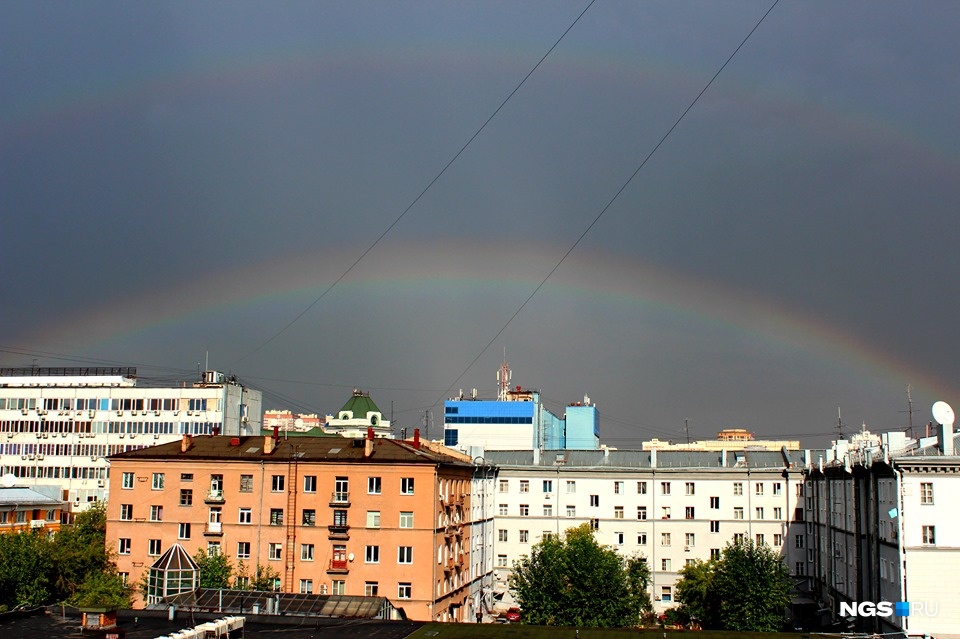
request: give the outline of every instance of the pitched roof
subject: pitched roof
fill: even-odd
[[[4,506],[11,505],[52,506],[64,505],[63,501],[51,497],[28,487],[0,487],[0,505]]]
[[[470,465],[454,457],[425,448],[415,449],[412,443],[384,438],[373,439],[373,453],[365,458],[365,440],[340,437],[303,437],[277,440],[274,451],[268,455],[264,453],[265,436],[234,437],[226,436],[198,436],[189,438],[189,449],[181,453],[181,440],[146,448],[124,452],[109,456],[110,460],[150,459],[157,460],[213,460],[266,461],[287,462],[295,459],[304,462],[357,463],[414,463]]]
[[[151,567],[160,570],[168,570],[179,571],[188,570],[199,571],[199,566],[179,543],[175,543],[163,553]]]
[[[365,393],[358,389],[354,389],[352,396],[338,412],[338,414],[344,411],[351,411],[355,419],[361,419],[366,418],[368,412],[375,412],[382,413],[370,397],[369,393]]]

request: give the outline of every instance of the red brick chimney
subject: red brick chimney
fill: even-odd
[[[373,455],[374,445],[374,432],[372,427],[368,427],[367,431],[367,435],[365,440],[364,453],[364,458],[368,458]]]
[[[181,448],[180,446],[181,453],[187,452],[192,446],[192,437],[190,433],[185,433],[181,441]]]
[[[419,428],[414,429],[413,445],[414,449],[419,450],[420,448],[420,432]]]

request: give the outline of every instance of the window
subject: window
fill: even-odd
[[[312,594],[313,590],[313,581],[310,579],[300,579],[299,584],[300,590],[298,591],[302,594]]]
[[[571,505],[567,505],[569,506],[566,506],[566,516],[572,518],[572,517],[576,517],[576,510],[575,506]]]
[[[122,555],[126,555],[130,554],[131,550],[131,538],[120,538],[118,541],[118,554]]]
[[[639,506],[637,509],[637,520],[647,520],[647,510],[646,506]]]
[[[503,554],[497,554],[497,567],[508,567],[507,560],[507,555]]]
[[[710,523],[710,532],[713,533],[719,533],[720,531],[720,521],[718,520],[711,520]]]
[[[333,511],[333,526],[340,527],[347,527],[347,515],[348,511],[342,509],[338,509]]]
[[[273,475],[271,481],[271,492],[283,492],[285,484],[285,475]]]
[[[212,474],[210,477],[210,495],[218,497],[222,496],[223,488],[223,474]],[[191,477],[192,480],[192,474]]]
[[[508,514],[508,505],[504,503],[502,503],[498,505],[498,515],[503,516],[507,516]]]
[[[760,546],[765,544],[765,538],[764,534],[759,533],[755,535],[756,546]]]
[[[498,541],[501,542],[507,542],[508,540],[508,531],[505,529],[499,529],[498,532]]]
[[[378,582],[365,582],[364,591],[364,596],[372,597],[378,596],[378,592],[379,590],[378,586]]]
[[[778,520],[782,519],[782,512],[783,512],[781,507],[774,507],[773,510],[773,518]]]
[[[720,559],[720,553],[721,553],[720,549],[716,548],[711,548],[710,551],[710,559],[712,560],[716,560]]]
[[[543,480],[542,485],[543,493],[553,493],[553,480]]]
[[[400,512],[400,519],[399,528],[414,528],[414,514],[412,511]]]
[[[805,576],[805,564],[802,562],[795,562],[795,575],[800,576]]]
[[[764,517],[764,511],[763,507],[759,507],[755,508],[755,518],[758,520],[762,520]]]
[[[412,588],[411,583],[407,582],[398,582],[398,588],[397,595],[398,599],[412,599]]]
[[[238,524],[252,524],[252,508],[240,508],[238,515]]]
[[[733,485],[734,496],[739,496],[743,495],[743,484],[740,482],[735,482]]]
[[[670,519],[671,517],[671,507],[667,506],[663,506],[665,507],[661,507],[661,518],[664,519]]]
[[[666,532],[661,534],[661,546],[671,546],[671,533]]]
[[[661,600],[666,603],[672,601],[672,586],[661,586]]]
[[[614,545],[623,545],[624,543],[624,533],[622,532],[615,532],[614,535]]]
[[[192,489],[180,489],[180,498],[179,500],[180,506],[191,506],[193,501],[192,496]]]
[[[529,531],[527,530],[520,530],[519,533],[519,539],[520,543],[528,543],[529,541]]]
[[[248,493],[253,492],[253,475],[248,474],[244,474],[240,476],[240,482],[239,491],[244,493]]]
[[[414,478],[401,478],[401,494],[408,495],[414,494]]]
[[[773,485],[773,495],[778,496],[782,495],[782,484],[779,482],[774,482]]]
[[[647,494],[647,482],[645,481],[638,481],[637,484],[637,493],[640,494]]]
[[[934,503],[933,496],[933,484],[929,482],[922,482],[920,485],[920,490],[921,504],[927,505],[931,505]]]
[[[690,496],[695,495],[695,487],[694,482],[685,482],[685,495]]]
[[[150,521],[158,522],[163,520],[163,505],[151,505],[150,517]]]
[[[520,512],[520,516],[524,517],[529,516],[529,505],[527,504],[521,504],[519,507]]]
[[[777,533],[773,535],[773,546],[776,547],[781,547],[782,545],[783,539],[783,535],[778,533]]]
[[[349,482],[347,477],[335,477],[335,489],[334,500],[339,503],[349,503]]]
[[[933,545],[936,543],[935,536],[935,526],[922,526],[922,543],[928,545]]]
[[[500,479],[498,488],[500,493],[507,493],[509,490],[509,481],[505,479]]]
[[[640,545],[646,545],[647,543],[647,534],[644,532],[640,533],[638,533],[637,544]]]
[[[317,477],[312,475],[305,475],[303,478],[303,491],[306,493],[316,493],[317,489]]]
[[[240,559],[248,559],[250,556],[250,550],[251,546],[250,542],[241,541],[237,543],[237,557]]]
[[[695,519],[695,508],[691,506],[687,506],[689,507],[685,507],[685,519],[689,519],[690,520]]]
[[[671,570],[671,560],[668,558],[664,558],[662,559],[661,560],[661,570],[666,572]]]
[[[800,549],[804,548],[804,536],[802,535],[796,535],[795,538],[795,548]]]
[[[711,496],[710,499],[710,508],[713,509],[719,509],[720,507],[720,500],[718,496]]]
[[[744,519],[744,511],[743,507],[735,507],[734,510],[734,519],[736,520],[740,520]]]
[[[126,521],[132,520],[133,518],[132,504],[121,504],[120,511],[120,519]]]
[[[576,492],[576,482],[572,480],[567,480],[566,483],[566,491],[568,494],[572,494]]]
[[[543,516],[548,517],[552,517],[553,515],[553,508],[552,504],[545,504],[543,507]]]
[[[661,482],[661,494],[664,495],[670,495],[671,493],[671,483],[669,482]]]
[[[520,493],[528,493],[529,491],[529,481],[527,480],[520,480]]]
[[[122,475],[122,489],[132,489],[134,486],[134,472],[123,472]]]
[[[368,494],[381,494],[382,486],[381,477],[378,476],[374,477],[368,477],[368,485],[367,490]]]
[[[279,526],[283,525],[283,510],[274,508],[270,510],[270,525],[275,526]]]
[[[313,561],[314,557],[314,544],[301,544],[301,561]]]
[[[367,545],[365,548],[365,563],[372,564],[378,564],[380,561],[380,549],[378,545]]]
[[[191,523],[179,523],[178,528],[178,539],[189,540],[191,536]]]
[[[397,560],[398,564],[413,564],[412,553],[412,546],[398,546],[398,558]]]
[[[614,494],[623,494],[624,490],[624,482],[622,481],[614,481]]]
[[[689,533],[685,533],[685,546],[690,547],[695,547],[695,533],[691,533],[687,532]]]
[[[745,537],[744,533],[734,533],[733,538],[735,543],[743,543],[744,541],[744,537]]]
[[[764,484],[759,482],[755,485],[755,495],[758,496],[763,496],[764,492]]]
[[[599,519],[595,518],[591,518],[589,523],[592,530],[598,530],[599,528]]]
[[[268,560],[280,560],[282,556],[282,543],[269,543],[268,550]]]
[[[381,515],[380,511],[367,511],[367,519],[366,528],[380,528],[381,524]]]
[[[593,507],[599,507],[599,495],[590,495],[590,506]]]
[[[161,540],[159,539],[148,539],[148,556],[158,556],[162,554],[161,549],[162,551]]]
[[[316,522],[316,513],[315,509],[304,509],[302,515],[302,526],[314,526]]]
[[[164,473],[152,473],[152,489],[157,490],[163,490],[165,482],[164,479]]]
[[[623,519],[624,517],[624,510],[622,506],[618,506],[614,507],[614,518],[617,519]]]
[[[337,595],[345,595],[345,580],[332,580],[331,586],[332,594]],[[279,582],[279,578],[277,581]]]

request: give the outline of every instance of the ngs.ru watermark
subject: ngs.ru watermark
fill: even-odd
[[[896,602],[881,601],[877,602],[861,601],[863,602],[841,602],[839,614],[843,617],[887,617],[891,616],[904,617],[935,617],[939,609],[939,602],[908,602],[904,601]]]

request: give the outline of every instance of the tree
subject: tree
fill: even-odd
[[[533,547],[531,553],[515,563],[511,585],[523,610],[523,622],[531,624],[600,627],[623,627],[637,624],[641,611],[651,608],[648,592],[649,570],[643,558],[625,558],[597,542],[590,526],[585,524],[568,530],[564,536],[547,537]]]
[[[677,585],[677,599],[681,604],[681,611],[693,618],[698,618],[704,628],[744,631],[776,631],[783,627],[785,610],[790,600],[791,582],[788,569],[779,555],[766,544],[756,544],[748,540],[736,540],[726,546],[717,561],[697,562],[680,570],[681,578]]]
[[[76,515],[73,524],[62,526],[55,538],[52,548],[54,560],[56,564],[56,587],[61,601],[74,595],[90,574],[115,572],[115,567],[105,545],[106,511],[104,502],[96,502],[86,510]]]
[[[54,582],[54,563],[52,559],[51,541],[45,532],[37,530],[0,535],[0,604],[9,608],[23,605],[30,606],[37,606],[54,600],[55,589]]]
[[[87,577],[74,595],[67,600],[68,604],[81,608],[130,608],[132,589],[126,585],[118,574],[105,572],[92,572]]]
[[[199,549],[193,557],[200,570],[200,588],[223,589],[230,588],[230,583],[233,567],[228,557],[221,553],[208,554],[205,550]]]

